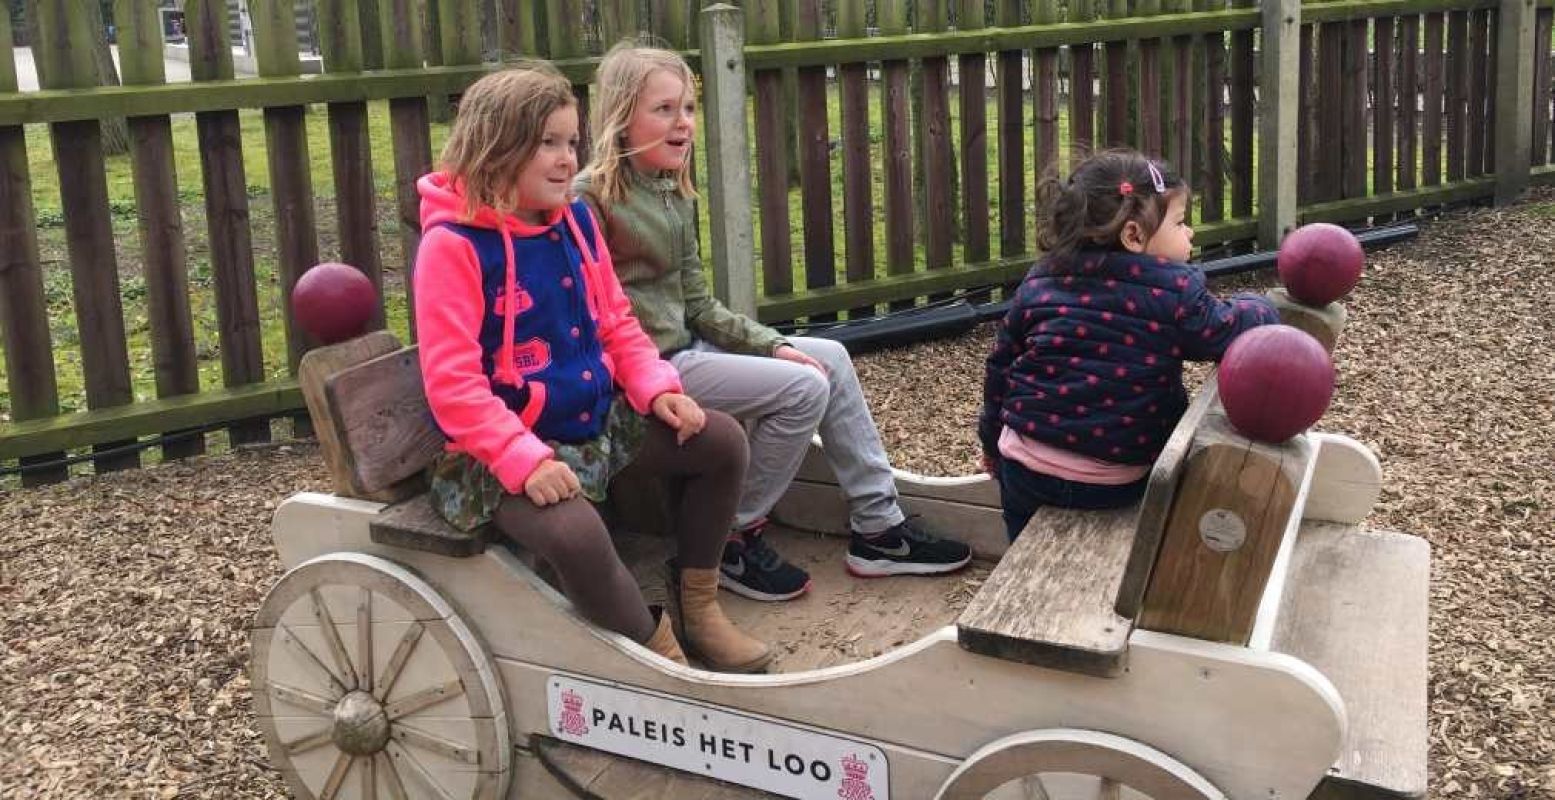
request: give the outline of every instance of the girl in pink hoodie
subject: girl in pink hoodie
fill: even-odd
[[[684,664],[684,657],[666,615],[647,606],[590,501],[604,500],[612,476],[636,461],[682,487],[678,503],[678,583],[685,642],[710,668],[736,671],[760,670],[771,657],[767,646],[734,628],[717,604],[717,568],[748,458],[743,431],[731,417],[704,410],[684,394],[675,369],[662,359],[631,313],[598,228],[584,203],[571,201],[570,188],[577,168],[578,113],[569,82],[544,64],[507,69],[484,77],[467,90],[441,160],[443,169],[420,179],[422,235],[413,281],[420,359],[429,406],[449,445],[432,468],[432,503],[451,524],[466,530],[488,523],[551,564],[580,615]]]

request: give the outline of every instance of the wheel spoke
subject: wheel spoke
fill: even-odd
[[[336,697],[341,696],[350,690],[340,678],[298,637],[296,633],[284,624],[279,624],[278,629],[281,633],[282,643],[304,657],[305,661],[311,664],[324,675],[337,690]]]
[[[427,770],[414,756],[411,752],[396,742],[391,740],[386,746],[386,751],[412,776],[438,800],[454,800],[443,788],[439,786]]]
[[[377,760],[370,755],[362,759],[360,774],[361,778],[360,800],[376,800],[377,794],[376,766]]]
[[[289,704],[310,710],[323,716],[332,717],[337,699],[328,698],[317,694],[271,680],[268,685],[268,690],[272,696]]]
[[[357,650],[359,670],[359,690],[372,692],[373,667],[372,634],[372,591],[363,587],[357,610]]]
[[[319,795],[319,800],[334,800],[344,783],[346,777],[355,758],[343,752],[338,757]]]
[[[377,682],[374,696],[381,702],[385,700],[414,650],[424,631],[424,627],[418,622],[413,622],[405,632],[398,643],[384,672]]]
[[[351,690],[357,688],[359,684],[355,670],[352,665],[338,630],[317,588],[309,590],[313,606],[314,613],[331,654],[341,675]]]
[[[479,765],[479,754],[475,749],[459,742],[448,739],[399,723],[392,726],[390,736],[405,744],[434,752],[454,760],[473,765]]]
[[[408,795],[392,759],[386,752],[380,752],[374,756],[375,763],[381,763],[385,776],[385,783],[388,788],[391,800],[408,800]]]
[[[314,749],[331,741],[332,726],[328,725],[303,737],[289,742],[282,742],[283,747],[289,755],[296,755]]]
[[[463,694],[463,685],[460,680],[454,679],[439,685],[432,686],[398,700],[385,706],[385,713],[391,722],[395,720]]]

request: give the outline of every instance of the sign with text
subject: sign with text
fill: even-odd
[[[548,683],[548,714],[551,733],[561,740],[790,797],[811,800],[890,800],[887,757],[880,748],[860,741],[817,732],[680,699],[553,674]]]

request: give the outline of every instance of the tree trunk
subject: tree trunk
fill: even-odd
[[[96,81],[99,86],[118,86],[121,82],[110,49],[100,3],[96,0],[78,0],[78,4],[89,20],[94,37],[93,47],[96,70]],[[126,118],[121,117],[101,119],[103,154],[108,156],[128,154],[129,149],[129,137]]]

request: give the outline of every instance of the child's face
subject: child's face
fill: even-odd
[[[1186,192],[1178,192],[1168,197],[1168,206],[1161,223],[1153,234],[1144,244],[1144,253],[1176,262],[1186,262],[1191,258],[1193,231],[1186,223],[1187,197]]]
[[[677,170],[685,163],[691,149],[695,128],[695,97],[679,76],[666,70],[657,70],[649,74],[637,98],[636,106],[626,129],[626,144],[633,167],[646,174]]]
[[[577,148],[579,137],[578,113],[575,106],[568,105],[553,112],[546,120],[538,147],[530,159],[521,169],[518,180],[516,209],[520,218],[543,223],[548,213],[567,204],[570,198],[572,180],[578,170]]]

